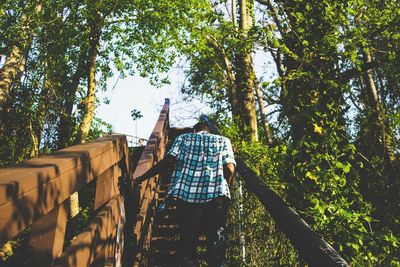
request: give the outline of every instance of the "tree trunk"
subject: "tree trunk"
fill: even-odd
[[[219,60],[225,73],[225,80],[224,82],[227,89],[228,97],[231,108],[232,116],[235,123],[237,123],[237,119],[240,115],[239,112],[237,95],[236,84],[236,79],[234,70],[233,65],[226,52],[222,45],[218,43],[214,36],[208,36],[207,39],[208,43],[214,50],[216,55],[218,55]]]
[[[273,141],[272,136],[270,130],[269,124],[266,117],[266,113],[264,107],[264,102],[262,96],[262,92],[260,88],[260,85],[257,81],[255,87],[255,92],[259,108],[260,117],[262,122],[262,126],[265,133],[266,139],[268,145],[271,146],[273,145]]]
[[[24,61],[23,52],[19,47],[14,45],[12,48],[10,53],[6,59],[5,62],[0,71],[0,111],[6,112],[9,99],[9,92],[12,84],[21,66],[24,66],[23,61]]]
[[[49,72],[52,69],[46,61],[45,66],[44,81],[42,89],[39,96],[38,109],[36,116],[37,116],[35,126],[37,127],[33,127],[33,132],[34,138],[32,139],[33,143],[31,153],[31,157],[37,157],[39,156],[41,140],[42,140],[42,135],[45,119],[46,112],[49,107],[49,100],[52,96],[52,90],[53,84],[50,77]]]
[[[232,20],[233,24],[235,27],[236,29],[237,21],[237,12],[236,7],[237,9],[237,4],[236,0],[232,0],[231,5]]]
[[[6,112],[9,101],[9,92],[13,82],[15,79],[19,71],[25,71],[20,69],[25,67],[25,60],[24,56],[27,54],[26,52],[32,41],[34,31],[31,20],[26,14],[22,14],[19,23],[22,33],[17,43],[12,46],[3,66],[0,70],[0,112]],[[41,11],[42,7],[40,3],[37,3],[34,10],[35,15]]]
[[[370,108],[369,117],[371,118],[367,119],[374,121],[377,134],[376,138],[380,139],[379,134],[382,140],[381,143],[385,157],[390,167],[396,159],[393,149],[392,139],[385,126],[384,117],[383,111],[378,98],[378,93],[374,79],[373,74],[373,70],[369,68],[364,74],[365,84],[367,99]],[[370,50],[363,54],[364,59],[364,63],[368,63],[372,62],[372,56]],[[370,142],[371,140],[367,141]]]
[[[84,51],[84,48],[81,49],[80,55],[78,59],[79,60],[76,71],[72,77],[71,81],[66,87],[65,103],[64,104],[63,111],[60,117],[60,122],[58,128],[58,149],[64,148],[70,144],[71,137],[73,124],[72,119],[72,113],[74,104],[75,96],[82,78],[87,75],[85,68],[86,62],[87,52]]]
[[[257,121],[255,103],[254,95],[253,91],[254,87],[254,79],[255,75],[254,73],[251,54],[252,50],[252,44],[246,44],[239,48],[236,57],[236,64],[237,72],[236,77],[237,99],[240,100],[238,104],[239,107],[240,119],[239,127],[243,133],[243,137],[248,141],[257,141],[258,139]],[[253,4],[246,0],[240,0],[239,3],[240,14],[239,21],[239,26],[243,39],[246,38],[249,30],[252,26]]]
[[[89,55],[87,68],[88,82],[87,94],[85,98],[82,102],[83,106],[83,114],[81,122],[79,128],[77,137],[75,143],[83,143],[86,141],[94,115],[95,106],[96,82],[95,73],[96,75],[96,61],[97,57],[100,38],[100,29],[98,24],[92,23],[91,30],[89,40]]]

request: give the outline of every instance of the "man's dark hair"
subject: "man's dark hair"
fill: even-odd
[[[207,124],[208,123],[202,122],[198,122],[198,123],[193,126],[193,127],[195,131],[195,132],[206,131],[210,132],[210,130]]]

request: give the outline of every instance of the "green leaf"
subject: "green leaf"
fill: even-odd
[[[308,171],[306,173],[306,177],[312,180],[317,181],[318,178],[319,177],[314,174]]]
[[[344,166],[343,171],[345,173],[349,173],[351,167],[350,163],[348,163]]]

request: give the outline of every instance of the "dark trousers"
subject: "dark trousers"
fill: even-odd
[[[209,202],[200,204],[196,203],[191,203],[180,200],[177,201],[178,222],[180,229],[180,241],[179,256],[181,261],[182,267],[197,266],[196,261],[196,248],[198,244],[198,239],[202,230],[206,234],[207,246],[207,262],[209,267],[220,267],[225,266],[226,236],[226,220],[229,202],[228,198],[217,198]]]

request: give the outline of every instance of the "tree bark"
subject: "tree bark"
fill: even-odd
[[[49,99],[52,98],[52,90],[54,90],[53,85],[49,72],[54,66],[50,67],[46,61],[45,66],[44,81],[42,89],[39,96],[38,109],[36,116],[37,116],[35,126],[33,129],[32,147],[30,155],[32,157],[38,157],[40,152],[40,148],[42,137],[43,127],[44,127],[46,111],[49,107]]]
[[[19,71],[23,72],[25,65],[24,63],[26,59],[24,58],[27,53],[26,52],[32,40],[34,29],[32,25],[31,18],[26,14],[22,14],[20,19],[19,24],[22,30],[22,34],[19,38],[18,43],[16,43],[12,46],[3,66],[1,67],[0,72],[0,112],[6,112],[9,101],[9,92],[12,85]],[[34,11],[35,14],[38,14],[42,8],[41,3],[37,2]]]
[[[382,144],[385,157],[391,167],[396,158],[393,150],[392,139],[385,126],[384,116],[382,108],[379,102],[378,93],[373,75],[373,69],[368,69],[364,74],[366,93],[369,106],[371,110],[369,115],[370,119],[376,122],[374,125],[379,129],[374,130],[378,133],[378,137],[380,134],[382,139]],[[372,62],[372,56],[370,51],[368,51],[363,54],[364,62],[366,64]]]
[[[259,108],[260,117],[262,122],[262,126],[265,133],[266,139],[268,145],[271,146],[273,145],[273,141],[272,136],[270,130],[269,124],[266,117],[266,113],[264,107],[264,102],[262,96],[262,92],[260,88],[260,85],[256,80],[255,85],[255,93],[257,100]]]
[[[255,75],[254,73],[251,54],[252,50],[252,45],[246,43],[241,47],[239,49],[236,56],[236,62],[237,72],[236,77],[237,99],[239,99],[239,105],[240,121],[239,126],[243,133],[243,137],[248,141],[258,141],[258,135],[256,111],[254,95],[253,91],[254,87],[254,79]],[[239,0],[239,28],[243,38],[246,39],[249,30],[252,26],[253,4],[247,0]]]
[[[6,111],[9,100],[9,92],[12,84],[21,66],[25,65],[21,63],[24,61],[23,54],[22,50],[18,46],[14,45],[11,49],[11,51],[7,57],[5,62],[0,71],[0,111]]]
[[[237,4],[236,0],[232,0],[231,5],[232,20],[233,24],[235,27],[236,29],[237,23]]]
[[[239,113],[237,94],[236,85],[236,76],[234,70],[233,65],[226,52],[224,48],[213,36],[208,36],[207,40],[209,44],[214,50],[219,59],[221,65],[225,73],[225,84],[227,88],[229,101],[231,108],[232,116],[235,123],[237,122],[237,119],[240,114]]]
[[[87,94],[85,98],[82,102],[83,106],[83,113],[81,122],[79,128],[77,137],[75,143],[84,143],[87,139],[91,124],[94,116],[96,91],[96,76],[95,78],[96,70],[96,61],[98,53],[99,44],[100,38],[100,32],[101,30],[99,24],[101,22],[97,21],[93,23],[92,22],[91,27],[89,41],[90,46],[89,47],[88,63],[87,67],[88,83]]]

